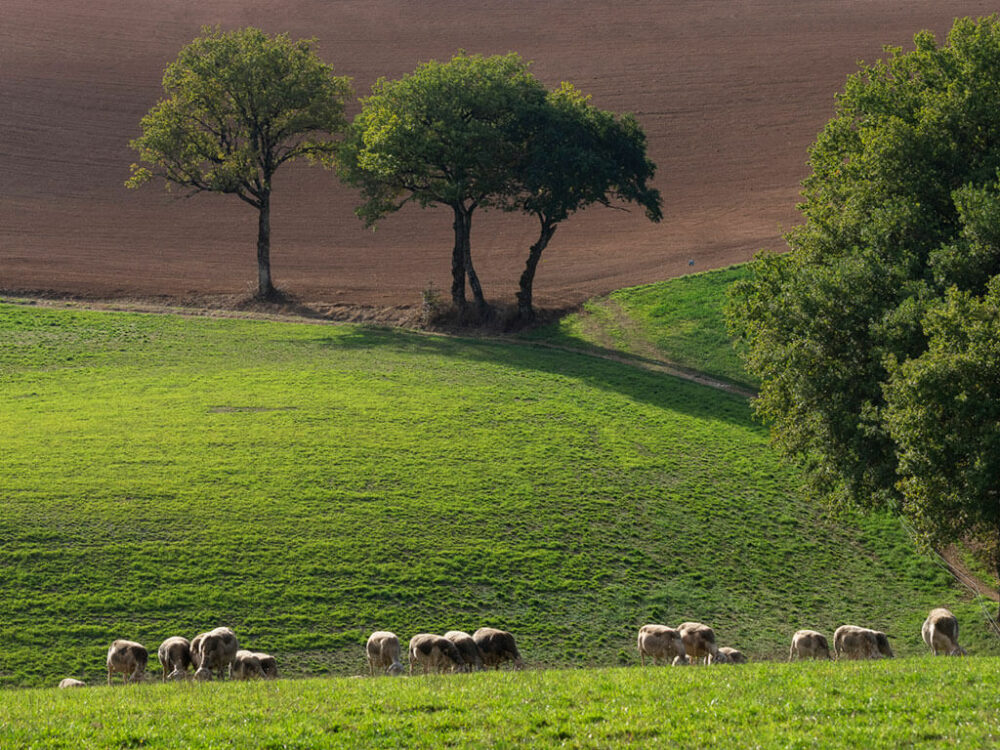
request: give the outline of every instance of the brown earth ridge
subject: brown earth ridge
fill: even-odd
[[[634,112],[645,129],[665,205],[665,221],[653,226],[640,214],[596,208],[574,217],[559,230],[543,257],[536,281],[536,303],[547,308],[567,307],[606,291],[747,260],[759,249],[783,250],[780,234],[799,220],[795,207],[810,144],[833,112],[834,96],[860,61],[882,57],[883,43],[911,48],[913,33],[927,27],[943,38],[956,16],[983,16],[996,10],[989,2],[928,0],[629,0],[625,2],[505,0],[350,1],[176,0],[3,0],[0,13],[0,289],[8,294],[47,293],[99,298],[220,299],[249,292],[255,281],[256,215],[233,196],[198,195],[188,200],[155,184],[133,192],[122,186],[136,155],[128,146],[144,113],[159,99],[162,70],[205,24],[231,28],[253,25],[269,32],[316,38],[316,51],[341,74],[353,77],[356,95],[365,96],[378,76],[400,77],[427,59],[447,59],[461,49],[485,55],[515,51],[533,62],[533,72],[550,87],[571,80],[604,109]],[[418,306],[422,288],[449,288],[450,216],[446,211],[408,207],[368,232],[353,214],[357,196],[320,168],[291,164],[278,173],[272,204],[272,263],[276,283],[300,299],[347,306]],[[510,303],[537,225],[530,218],[479,213],[473,221],[473,253],[487,298]]]

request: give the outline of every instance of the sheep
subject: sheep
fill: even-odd
[[[932,651],[935,656],[941,653],[954,656],[967,654],[958,643],[959,625],[956,617],[947,608],[934,608],[928,615],[922,626],[921,632],[923,640]]]
[[[686,622],[679,624],[678,629],[687,655],[692,663],[698,663],[698,659],[704,658],[706,664],[710,664],[718,653],[714,631],[711,627],[698,622]]]
[[[893,637],[881,631],[872,631],[875,637],[877,650],[882,658],[894,658],[894,654],[889,643],[889,638]]]
[[[258,660],[263,671],[263,675],[265,679],[276,679],[278,676],[277,662],[274,656],[261,652],[253,652],[253,654]]]
[[[749,660],[742,652],[735,648],[731,647],[719,647],[717,657],[712,661],[716,664],[716,660],[722,657],[726,657],[726,661],[720,661],[717,663],[746,664]]]
[[[795,657],[799,659],[810,658],[817,659],[822,658],[831,659],[829,645],[825,636],[814,630],[803,629],[796,632],[793,637],[789,653],[789,662]]]
[[[197,643],[197,650],[193,652],[193,659],[198,666],[194,676],[198,680],[211,680],[213,670],[219,679],[223,678],[226,670],[232,662],[239,648],[237,639],[232,630],[227,627],[218,627],[211,631],[200,634],[192,640],[192,644]]]
[[[483,669],[483,660],[482,653],[472,636],[465,632],[453,630],[445,633],[443,637],[453,642],[461,655],[464,663],[463,671],[470,672]]]
[[[58,685],[59,689],[78,688],[82,688],[87,686],[83,681],[77,679],[71,678],[63,678]]]
[[[404,669],[400,662],[400,644],[397,635],[390,631],[375,631],[369,637],[366,644],[366,652],[370,673],[373,677],[377,670],[381,673],[395,676],[403,673]]]
[[[137,642],[119,639],[114,641],[110,646],[106,657],[107,671],[107,684],[111,686],[112,674],[119,673],[123,674],[123,684],[141,681],[148,662],[148,652],[146,648]]]
[[[196,635],[190,642],[190,653],[192,665],[196,670],[200,668],[201,662],[201,643],[208,634],[207,632]]]
[[[427,674],[428,668],[441,672],[447,669],[454,671],[462,669],[464,665],[461,655],[454,643],[442,636],[424,633],[415,635],[410,639],[408,652],[409,664],[409,672],[412,676],[414,664],[420,664],[423,668],[423,673]]]
[[[674,665],[688,665],[689,661],[679,631],[668,626],[655,624],[645,624],[638,630],[637,646],[643,667],[647,656],[651,657],[654,664],[664,661],[668,661]]]
[[[844,625],[837,628],[834,634],[834,648],[838,660],[843,656],[850,659],[877,659],[885,657],[892,658],[893,654],[888,642],[888,636],[883,632],[852,625]]]
[[[478,629],[472,636],[480,651],[484,668],[492,667],[498,670],[501,663],[512,661],[516,669],[523,669],[524,665],[517,648],[514,637],[510,632],[488,627]]]
[[[163,671],[163,681],[169,680],[182,679],[187,676],[187,670],[191,663],[191,653],[190,642],[186,638],[179,636],[174,636],[163,641],[160,645],[157,652],[158,659]]]
[[[229,664],[229,679],[248,680],[255,678],[263,678],[265,675],[260,661],[256,655],[248,650],[237,650],[232,660]]]

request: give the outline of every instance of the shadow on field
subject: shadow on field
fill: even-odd
[[[422,354],[472,362],[491,363],[523,370],[541,372],[576,380],[596,388],[615,392],[637,401],[704,419],[717,419],[748,428],[763,429],[753,420],[749,404],[744,397],[665,374],[648,371],[632,365],[592,355],[519,342],[503,342],[435,336],[405,331],[370,327],[357,327],[352,331],[320,340],[321,345],[343,350],[361,350],[380,349],[403,353]]]

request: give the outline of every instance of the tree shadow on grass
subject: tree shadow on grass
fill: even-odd
[[[531,343],[436,336],[395,329],[360,326],[319,340],[320,345],[342,350],[383,350],[403,354],[429,355],[459,361],[496,364],[507,367],[565,377],[602,390],[615,392],[637,401],[702,419],[715,419],[754,430],[765,430],[753,418],[746,396],[728,392],[666,374],[650,371],[624,361],[615,361],[593,354],[565,350]]]

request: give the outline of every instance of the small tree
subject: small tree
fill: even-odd
[[[342,180],[360,189],[364,201],[355,213],[369,226],[412,201],[423,207],[441,205],[452,208],[454,236],[451,297],[457,308],[466,307],[466,279],[481,315],[488,309],[471,256],[471,220],[476,209],[500,206],[513,190],[513,168],[520,158],[524,140],[525,110],[538,108],[545,99],[545,88],[529,73],[527,64],[516,54],[486,57],[461,53],[445,63],[433,61],[420,65],[414,73],[395,81],[378,80],[371,96],[362,100],[362,110],[354,120],[336,161]]]
[[[523,156],[515,172],[518,190],[506,208],[533,214],[540,223],[539,237],[530,249],[517,294],[519,318],[533,320],[533,282],[540,257],[561,222],[577,211],[596,203],[611,207],[613,201],[632,202],[642,205],[650,221],[659,222],[662,217],[662,201],[659,191],[648,185],[656,170],[655,164],[646,157],[646,137],[633,116],[627,114],[620,118],[590,105],[589,98],[566,82],[548,95],[545,105],[534,114],[525,130],[527,136]]]
[[[162,84],[169,98],[159,102],[141,121],[142,135],[129,143],[148,166],[132,165],[132,175],[125,185],[134,188],[155,177],[192,190],[233,194],[258,210],[258,296],[268,300],[276,295],[270,272],[270,200],[273,174],[282,164],[301,157],[316,159],[332,154],[336,144],[329,136],[345,130],[344,104],[350,93],[349,78],[339,77],[313,53],[309,40],[291,41],[286,34],[271,38],[255,27],[229,32],[204,28],[202,35],[181,50],[177,60],[166,67]]]

